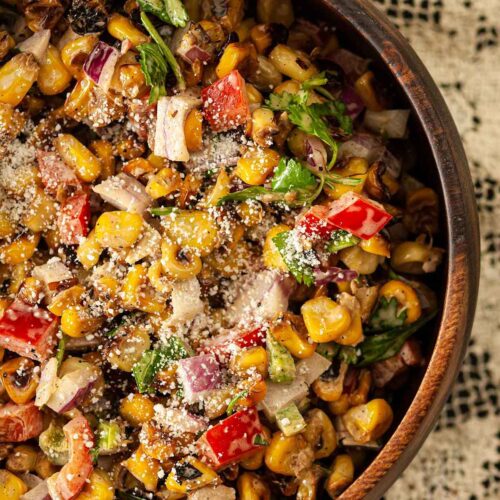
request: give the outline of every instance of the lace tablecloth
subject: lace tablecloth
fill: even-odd
[[[437,82],[450,108],[463,138],[475,184],[481,227],[482,265],[480,293],[472,339],[461,373],[437,426],[407,470],[386,495],[388,500],[467,499],[500,498],[500,408],[499,404],[500,370],[500,282],[498,278],[500,265],[500,0],[374,0],[391,18],[409,40]]]

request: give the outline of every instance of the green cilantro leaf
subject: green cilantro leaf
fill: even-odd
[[[292,190],[307,188],[311,186],[316,186],[317,182],[315,176],[297,160],[292,158],[288,160],[282,157],[276,169],[271,182],[273,192],[288,192]]]
[[[358,356],[357,347],[347,346],[341,346],[338,353],[338,358],[342,361],[350,365],[352,365],[356,364],[358,360]]]
[[[162,96],[166,95],[165,83],[168,70],[167,62],[160,47],[155,43],[147,43],[137,46],[140,56],[140,65],[145,78],[146,84],[151,87],[149,100],[149,104],[153,104]]]
[[[253,444],[258,445],[264,446],[268,446],[269,444],[269,442],[261,435],[259,434],[254,437],[254,439]]]
[[[240,392],[229,402],[226,412],[228,416],[232,415],[235,411],[235,409],[236,405],[239,400],[248,396],[248,390],[244,390]]]
[[[329,241],[326,245],[326,250],[331,253],[335,253],[345,248],[351,247],[359,243],[360,239],[349,232],[345,230],[339,229],[333,232]]]
[[[189,20],[189,17],[184,6],[180,0],[164,0],[165,9],[169,19],[169,23],[176,27],[184,28]]]
[[[138,0],[138,2],[140,9],[146,12],[150,13],[154,15],[165,22],[169,23],[170,21],[169,17],[165,9],[165,4],[163,0]]]
[[[372,315],[369,322],[370,328],[374,331],[379,331],[402,326],[407,318],[407,313],[405,309],[401,310],[398,301],[394,296],[389,299],[385,297],[381,297],[376,309]]]
[[[260,200],[262,196],[271,194],[271,191],[261,186],[255,186],[253,187],[247,188],[240,191],[234,192],[227,195],[223,197],[218,201],[217,205],[220,206],[227,202],[234,201],[238,202],[242,202],[248,200]]]
[[[352,120],[346,113],[346,105],[340,101],[336,100],[334,101],[329,101],[322,103],[315,103],[310,107],[313,107],[320,116],[329,116],[334,117],[345,134],[351,135],[353,131],[353,125]]]

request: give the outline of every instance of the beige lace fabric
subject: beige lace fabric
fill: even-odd
[[[441,89],[458,126],[465,145],[475,186],[481,225],[482,266],[480,294],[471,344],[457,383],[436,427],[410,466],[386,495],[387,499],[423,500],[430,499],[447,500],[500,498],[500,412],[499,405],[500,369],[500,282],[498,278],[500,265],[500,0],[374,0],[380,8],[386,12],[409,40],[428,68]]]

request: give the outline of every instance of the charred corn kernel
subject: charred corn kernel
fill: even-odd
[[[10,104],[0,103],[0,140],[11,138],[15,138],[20,133],[26,122],[26,116]]]
[[[274,89],[274,92],[280,94],[284,93],[284,92],[292,94],[296,94],[300,90],[301,86],[299,82],[295,80],[290,79],[285,81],[279,85]]]
[[[193,457],[187,457],[176,464],[168,476],[165,485],[168,491],[184,494],[210,484],[217,484],[220,480],[216,472],[199,460]],[[180,469],[187,466],[196,469],[200,475],[192,479],[182,479],[180,475],[178,476],[176,472],[176,466]]]
[[[185,121],[184,128],[184,132],[186,141],[186,145],[189,152],[193,152],[200,151],[203,147],[203,115],[201,111],[197,109],[192,109],[188,114]]]
[[[363,443],[379,439],[389,428],[392,423],[393,417],[393,412],[389,404],[383,399],[374,399],[365,404],[353,407],[342,416],[342,420],[348,431],[356,442]]]
[[[167,275],[176,280],[187,280],[199,274],[202,269],[202,263],[200,257],[191,253],[187,254],[183,251],[182,259],[179,254],[180,250],[178,246],[170,241],[164,240],[161,245],[162,256],[161,263],[163,270]]]
[[[154,404],[149,397],[138,393],[135,393],[122,399],[120,406],[120,414],[127,422],[133,426],[139,426],[144,423],[151,421],[154,416]]]
[[[135,158],[123,164],[122,169],[123,172],[137,178],[143,175],[148,173],[152,173],[156,171],[156,169],[152,163],[148,160],[144,158]]]
[[[278,23],[283,24],[287,27],[290,27],[294,21],[294,8],[291,0],[257,0],[257,18],[260,23]]]
[[[269,53],[269,58],[278,71],[292,79],[302,82],[311,78],[318,73],[318,69],[311,61],[305,53],[295,50],[283,44],[279,44]]]
[[[101,326],[102,320],[98,318],[94,318],[89,315],[87,311],[84,310],[82,306],[76,305],[78,306],[72,306],[64,310],[61,316],[61,323],[60,325],[62,332],[71,337],[78,338],[95,331]]]
[[[215,222],[209,213],[199,210],[181,210],[163,218],[162,223],[172,240],[176,243],[183,249],[190,249],[195,251],[201,256],[205,256],[212,252],[217,245],[218,241],[218,229]]]
[[[360,343],[363,339],[363,330],[361,316],[359,311],[351,312],[351,322],[349,326],[335,341],[339,344],[349,346],[354,346]]]
[[[168,160],[162,157],[158,156],[153,153],[152,153],[148,155],[147,159],[150,164],[153,165],[155,171],[158,171],[167,166],[168,166]]]
[[[164,274],[163,266],[160,260],[156,260],[158,261],[153,262],[149,268],[147,274],[149,281],[155,290],[164,295],[169,294],[172,290],[172,280]]]
[[[82,36],[70,41],[62,47],[60,55],[63,63],[71,75],[79,79],[80,79],[84,76],[82,68],[85,61],[92,51],[99,40],[98,36],[91,34]]]
[[[57,207],[55,201],[45,193],[43,189],[37,187],[30,207],[26,212],[22,220],[22,224],[31,231],[35,233],[41,232],[49,228],[52,224],[57,214]]]
[[[269,148],[264,148],[262,149],[253,149],[249,151],[242,157],[238,161],[233,173],[244,182],[251,185],[262,185],[278,164],[280,159],[279,153]]]
[[[112,366],[126,372],[132,372],[133,366],[140,360],[143,355],[151,346],[149,335],[145,328],[137,327],[122,337],[115,338],[106,354],[106,358]]]
[[[182,184],[182,179],[177,171],[169,167],[165,167],[156,174],[150,178],[146,187],[146,191],[152,199],[156,199],[167,196],[172,193],[180,189]]]
[[[273,136],[279,132],[278,126],[274,120],[274,112],[267,108],[257,108],[252,114],[252,131],[251,133],[253,141],[258,145],[262,147],[270,146],[273,141]]]
[[[418,241],[407,241],[399,244],[393,249],[391,257],[391,267],[397,272],[402,272],[412,274],[422,274],[435,268],[435,266],[441,262],[442,256],[441,250],[433,248],[428,245]]]
[[[143,230],[143,219],[139,214],[131,213],[124,211],[111,211],[102,213],[95,224],[95,239],[100,246],[106,248],[129,248],[138,240]]]
[[[264,211],[261,204],[257,201],[253,200],[248,200],[237,205],[236,210],[243,223],[247,226],[252,227],[259,224],[262,220],[264,216]]]
[[[140,445],[130,458],[123,462],[122,465],[138,480],[142,483],[147,491],[155,491],[157,486],[159,475],[161,468],[160,462],[148,456],[144,451],[142,445]]]
[[[19,263],[11,267],[10,278],[9,286],[7,290],[8,293],[13,295],[18,293],[22,285],[28,276],[29,273],[31,272],[32,266],[31,262],[25,261],[26,262]],[[0,251],[0,263],[1,261],[1,249]]]
[[[265,54],[270,47],[273,41],[272,36],[271,30],[268,25],[264,24],[259,24],[252,27],[250,31],[250,37],[252,42],[255,46],[259,54]]]
[[[113,148],[112,144],[108,141],[104,140],[95,140],[90,143],[89,148],[101,162],[101,169],[100,178],[104,180],[111,176],[115,174],[115,165],[116,161],[113,152]]]
[[[278,269],[282,271],[287,272],[288,268],[283,259],[280,253],[273,240],[274,237],[281,233],[289,231],[292,229],[288,226],[283,224],[279,224],[268,231],[264,244],[263,249],[263,257],[264,265],[269,268]]]
[[[253,85],[249,83],[246,83],[246,91],[248,98],[250,104],[261,104],[264,102],[264,98],[260,91]]]
[[[207,206],[216,206],[220,199],[229,194],[230,190],[230,178],[226,171],[224,167],[221,167],[215,184],[207,198],[206,203]]]
[[[21,53],[16,55],[0,68],[0,102],[16,106],[21,102],[36,80],[39,72],[39,66],[34,57],[31,53]]]
[[[402,309],[406,311],[406,317],[405,324],[409,324],[418,320],[421,316],[421,305],[418,296],[413,288],[409,285],[399,280],[391,280],[382,286],[379,292],[379,297],[384,297],[388,299],[395,298]]]
[[[328,402],[328,406],[329,410],[333,415],[338,416],[345,414],[351,406],[350,399],[348,394],[342,394],[336,401]]]
[[[85,291],[84,287],[80,285],[75,285],[59,293],[55,296],[47,307],[48,310],[57,316],[61,316],[63,314],[64,310],[72,306],[75,306],[80,303],[82,297]]]
[[[108,20],[107,29],[110,35],[121,41],[128,40],[131,42],[134,47],[141,44],[149,42],[149,37],[134,26],[130,19],[117,13],[113,13]]]
[[[358,385],[355,391],[349,394],[349,403],[353,406],[364,404],[367,402],[368,394],[370,390],[372,381],[372,376],[370,370],[366,369],[362,369],[358,377]]]
[[[97,239],[95,234],[95,230],[92,230],[89,234],[79,245],[76,254],[79,261],[86,270],[90,269],[98,263],[100,256],[103,250]]]
[[[41,451],[38,455],[35,470],[36,474],[42,478],[42,479],[46,479],[56,473],[58,469],[55,465],[51,463],[47,456]]]
[[[8,53],[11,49],[15,47],[16,43],[14,39],[7,31],[1,29],[0,34],[0,60],[2,60]]]
[[[357,272],[360,274],[373,274],[383,258],[374,254],[366,252],[359,246],[354,246],[341,250],[339,254],[340,259],[348,268]]]
[[[332,465],[331,472],[325,484],[325,488],[331,498],[335,498],[354,481],[354,464],[351,455],[343,454],[335,457]]]
[[[293,314],[287,314],[276,324],[272,326],[271,331],[273,337],[285,347],[295,357],[299,359],[303,359],[311,357],[314,353],[316,349],[316,344],[309,341],[304,323],[301,317]]]
[[[39,380],[39,375],[34,371],[35,365],[33,361],[27,358],[22,357],[18,357],[9,360],[2,365],[0,369],[0,374],[3,388],[6,390],[7,394],[12,401],[17,404],[24,404],[34,398]]]
[[[266,450],[265,459],[266,466],[273,472],[287,476],[295,476],[297,472],[296,467],[296,462],[299,456],[304,469],[313,464],[314,456],[314,452],[305,438],[302,434],[297,434],[293,436],[286,437],[281,431],[274,433],[270,443]]]
[[[384,257],[390,258],[390,243],[382,234],[378,233],[371,238],[367,240],[361,240],[359,246],[366,252],[376,255]]]
[[[28,490],[26,484],[18,477],[10,472],[6,470],[0,470],[0,498],[8,499],[13,500],[19,500]]]
[[[264,460],[266,448],[262,448],[241,461],[239,462],[242,467],[247,470],[256,470],[262,467]],[[271,431],[267,427],[263,426],[262,429],[262,433],[263,439],[268,443],[271,439]]]
[[[362,100],[365,105],[369,110],[374,111],[381,111],[384,109],[380,102],[378,98],[373,84],[375,76],[372,71],[368,71],[356,80],[354,87],[356,92]]]
[[[89,110],[89,106],[90,100],[94,86],[94,84],[89,78],[82,78],[77,82],[65,101],[64,108],[65,114],[76,121],[80,121],[87,117]]]
[[[301,308],[301,312],[309,335],[313,341],[319,343],[335,341],[348,329],[351,323],[351,314],[347,308],[339,305],[331,299],[323,296],[311,299],[303,304]]]
[[[33,277],[28,277],[23,283],[21,288],[18,294],[18,298],[29,304],[34,305],[38,303],[43,299],[44,295],[44,284],[39,280]]]
[[[331,402],[337,401],[341,398],[343,390],[344,379],[347,372],[348,366],[346,363],[341,363],[338,376],[334,377],[321,377],[315,380],[312,385],[312,389],[318,397],[324,401]]]
[[[64,64],[58,49],[54,45],[49,45],[46,54],[46,59],[44,63],[40,65],[39,75],[38,73],[37,83],[40,90],[44,95],[55,95],[64,91],[69,85],[73,77]]]
[[[102,166],[101,162],[92,152],[73,136],[69,134],[60,134],[54,141],[54,146],[62,158],[75,172],[80,179],[85,182],[92,182],[98,178],[101,172]]]
[[[236,28],[236,32],[238,36],[239,41],[242,42],[246,41],[249,37],[251,28],[255,25],[255,20],[252,18],[248,18],[239,23],[239,24]]]
[[[124,280],[122,289],[123,303],[128,309],[138,309],[151,314],[161,313],[166,307],[166,301],[161,297],[157,296],[154,289],[149,286],[147,275],[147,267],[141,263],[130,268]]]
[[[337,446],[337,437],[335,429],[330,419],[326,413],[320,409],[316,408],[308,411],[305,418],[307,425],[303,432],[304,437],[314,451],[314,457],[316,461],[330,456],[335,450]]]
[[[249,56],[250,52],[248,45],[241,43],[230,43],[225,49],[216,68],[216,74],[218,78],[222,78],[226,76],[234,70],[238,68],[241,63]]]
[[[13,235],[15,231],[15,227],[16,227],[14,223],[6,212],[0,212],[0,239],[9,237],[9,236]]]
[[[346,166],[340,169],[336,169],[335,172],[343,177],[351,177],[360,181],[359,183],[353,186],[348,186],[336,183],[333,189],[329,188],[325,190],[331,199],[337,199],[347,192],[352,192],[361,193],[368,175],[369,166],[367,161],[362,158],[354,157],[349,160]]]
[[[250,369],[254,368],[261,376],[265,378],[267,374],[267,354],[266,349],[260,346],[252,347],[242,350],[235,354],[231,361],[231,369],[236,372],[246,372]]]
[[[271,496],[271,491],[265,480],[255,473],[245,472],[238,477],[237,484],[237,489],[240,500],[270,500]]]
[[[148,88],[146,84],[144,75],[139,64],[129,64],[123,65],[119,68],[119,81],[122,95],[127,98],[134,99],[144,94]]]
[[[9,455],[6,462],[6,468],[13,473],[27,473],[35,469],[38,454],[33,446],[23,444],[15,447]]]
[[[29,260],[35,252],[40,239],[40,234],[29,234],[16,238],[14,241],[0,245],[0,263],[11,265],[15,265],[23,263]]]
[[[89,479],[89,481],[75,500],[112,500],[115,498],[114,493],[114,485],[108,473],[103,470],[98,469],[94,469]]]

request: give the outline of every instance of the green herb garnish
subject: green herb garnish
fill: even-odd
[[[61,338],[59,341],[56,354],[56,358],[57,360],[58,366],[60,366],[63,360],[65,352],[66,342],[67,339],[65,334],[61,332]]]
[[[157,208],[152,208],[150,211],[152,215],[158,216],[162,216],[169,215],[179,210],[177,207],[155,207]]]
[[[317,185],[317,181],[314,175],[296,159],[289,159],[281,158],[275,171],[271,182],[272,190],[275,192],[284,192],[286,193],[292,190],[306,189]]]
[[[138,0],[139,7],[142,11],[150,13],[154,15],[165,22],[169,23],[170,21],[169,16],[168,16],[165,8],[165,4],[164,0]]]
[[[264,438],[262,435],[259,434],[254,437],[254,439],[253,444],[258,445],[264,446],[268,446],[269,444],[270,443],[266,440]]]
[[[149,104],[155,103],[161,96],[165,96],[166,94],[165,82],[168,71],[168,65],[162,51],[158,45],[154,43],[147,43],[137,46],[140,56],[140,65],[145,78],[146,84],[151,87],[149,99]]]
[[[226,412],[228,416],[232,415],[235,411],[236,404],[237,404],[239,400],[248,396],[248,392],[247,390],[243,390],[234,397],[229,403]]]
[[[407,311],[401,308],[396,298],[392,297],[389,299],[385,297],[381,297],[377,306],[369,321],[370,330],[377,331],[385,330],[402,326],[407,318]]]
[[[181,1],[179,0],[138,0],[140,8],[145,12],[149,12],[165,22],[177,27],[185,27],[189,19],[188,15]]]

